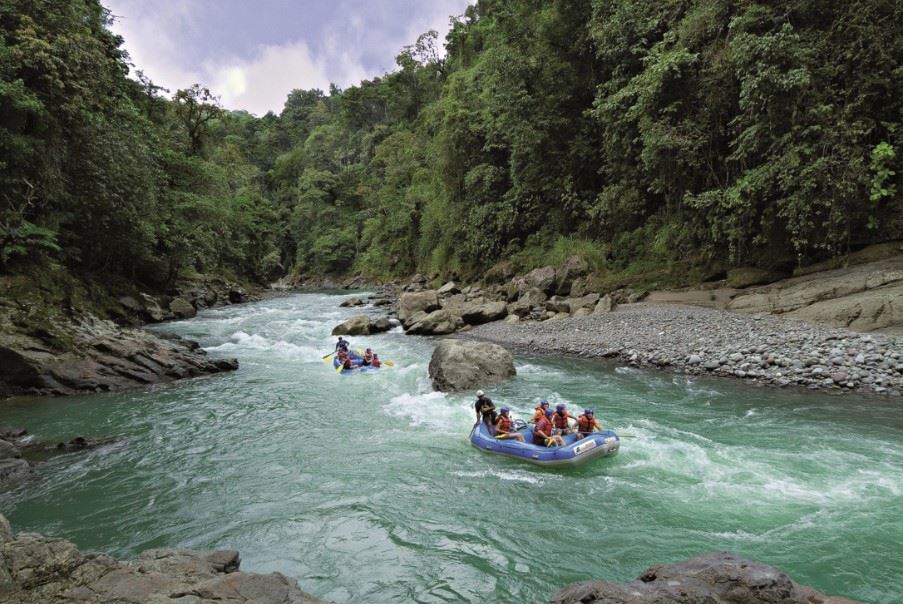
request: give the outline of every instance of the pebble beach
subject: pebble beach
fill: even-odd
[[[610,358],[635,366],[657,367],[690,374],[707,374],[780,387],[796,387],[835,392],[857,392],[899,397],[903,391],[903,339],[879,334],[862,333],[768,315],[745,314],[692,306],[637,303],[620,306],[612,313],[537,322],[510,323],[498,321],[476,327],[460,336],[494,342],[513,350],[535,354],[569,355],[584,358]]]

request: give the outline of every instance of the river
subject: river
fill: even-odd
[[[494,400],[526,418],[540,398],[569,403],[574,411],[591,404],[606,426],[627,434],[618,456],[575,469],[554,471],[483,453],[470,446],[467,437],[473,423],[472,394],[432,393],[426,371],[435,340],[395,332],[351,339],[355,346],[370,346],[396,366],[367,374],[339,375],[321,357],[333,348],[332,326],[361,310],[338,308],[342,295],[302,294],[204,311],[197,318],[156,327],[198,340],[214,356],[238,357],[239,371],[135,392],[51,399],[13,399],[0,403],[0,424],[24,425],[40,441],[80,436],[119,437],[118,442],[87,453],[60,456],[37,468],[35,478],[0,494],[0,508],[16,529],[67,538],[81,547],[126,559],[149,547],[238,548],[246,571],[281,572],[298,580],[305,591],[334,602],[540,602],[569,582],[591,578],[628,581],[652,564],[675,562],[710,550],[728,550],[780,568],[797,581],[827,593],[873,603],[898,603],[903,586],[903,409],[897,400],[770,390],[600,362],[517,356],[517,378],[486,391]]]

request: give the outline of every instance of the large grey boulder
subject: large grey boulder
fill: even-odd
[[[437,294],[435,290],[429,290],[420,292],[410,292],[402,294],[398,303],[398,318],[406,328],[410,323],[413,316],[420,312],[429,313],[439,309],[440,305]]]
[[[575,313],[578,309],[587,308],[591,309],[595,307],[600,298],[599,293],[590,293],[578,298],[569,298],[567,301],[570,313]]]
[[[586,275],[589,271],[589,264],[585,259],[579,256],[570,256],[556,271],[556,292],[560,295],[567,295],[571,294],[577,296],[583,295],[580,293],[574,294],[572,291],[573,282],[577,279]]]
[[[83,554],[70,542],[30,533],[13,534],[6,519],[0,514],[0,601],[21,604],[34,604],[50,602],[89,602],[97,604],[160,602],[251,604],[322,604],[321,600],[301,590],[296,582],[279,573],[265,575],[241,572],[238,552],[231,550],[204,552],[163,549],[148,550],[132,561],[118,562],[103,554]]]
[[[516,374],[511,353],[495,343],[448,339],[444,339],[439,342],[434,351],[429,366],[429,373],[434,390],[450,392],[485,386],[499,382]]]
[[[445,335],[453,333],[465,325],[460,317],[445,309],[439,309],[425,315],[415,315],[419,319],[407,327],[406,333],[413,335]]]
[[[169,305],[170,311],[174,314],[176,318],[183,319],[191,318],[196,316],[197,312],[195,308],[186,298],[179,297],[172,300]]]
[[[603,314],[611,312],[615,309],[616,305],[611,295],[606,294],[606,295],[600,298],[593,309],[592,314]]]
[[[614,604],[714,604],[718,603],[747,604],[856,604],[844,598],[828,597],[796,583],[778,569],[725,552],[711,552],[677,564],[652,566],[635,580],[625,585],[599,581],[587,581],[571,584],[554,593],[549,600],[551,604],[575,604],[587,602]]]
[[[440,296],[452,295],[455,294],[460,293],[460,289],[454,281],[450,281],[441,286],[437,291],[437,295]]]
[[[469,325],[477,325],[502,319],[507,315],[507,305],[501,301],[478,304],[473,304],[464,308],[461,313],[461,317],[464,322]]]
[[[357,297],[352,297],[347,299],[340,303],[339,307],[350,307],[361,306],[365,304],[363,300]]]
[[[159,322],[172,317],[171,313],[164,312],[157,299],[147,294],[142,293],[138,296],[143,307],[146,319],[152,322]]]
[[[556,288],[556,269],[551,266],[547,266],[535,269],[526,274],[523,279],[524,289],[529,289],[534,288],[538,289],[544,293],[549,294],[554,293]]]
[[[370,335],[370,318],[365,315],[357,315],[349,319],[332,329],[332,335]]]

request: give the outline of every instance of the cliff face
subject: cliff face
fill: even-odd
[[[57,316],[47,320],[45,329],[18,326],[6,316],[0,336],[0,395],[31,394],[67,395],[83,392],[100,392],[124,389],[237,369],[238,363],[235,359],[211,361],[195,342],[172,336],[164,338],[136,329],[123,328],[85,312],[73,317]]]
[[[238,290],[218,295],[207,290],[189,290],[186,294],[164,299],[156,299],[144,294],[137,296],[141,304],[129,295],[117,300],[104,290],[76,280],[64,273],[50,275],[7,277],[0,279],[0,397],[20,394],[43,395],[64,395],[80,393],[114,391],[237,369],[239,363],[235,359],[211,361],[195,342],[174,336],[160,336],[132,327],[125,327],[103,317],[113,317],[124,324],[139,325],[145,322],[193,316],[197,309],[222,300],[243,301],[245,293]]]

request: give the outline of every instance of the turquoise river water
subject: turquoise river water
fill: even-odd
[[[620,455],[575,469],[554,471],[479,452],[466,439],[474,419],[472,394],[432,393],[426,371],[435,340],[395,332],[351,339],[356,346],[371,346],[396,367],[366,374],[338,375],[320,358],[333,348],[332,326],[360,310],[339,309],[340,295],[302,294],[207,311],[196,318],[159,327],[200,341],[213,357],[237,356],[242,364],[238,372],[122,394],[0,401],[0,423],[25,426],[40,441],[77,436],[118,437],[118,442],[90,452],[57,457],[38,467],[34,478],[0,494],[0,509],[17,529],[68,538],[82,548],[128,558],[150,547],[233,548],[241,551],[244,571],[279,572],[298,579],[303,589],[334,602],[540,602],[569,582],[591,578],[628,581],[653,564],[675,562],[710,550],[729,550],[782,569],[798,582],[869,603],[903,602],[903,409],[899,401],[760,389],[608,363],[516,356],[517,377],[486,392],[524,418],[542,396],[578,409],[590,403],[607,426],[633,436],[623,440]]]

